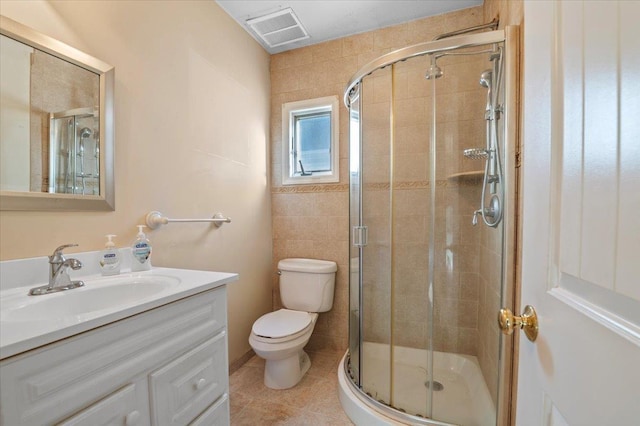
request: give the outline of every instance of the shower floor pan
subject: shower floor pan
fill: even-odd
[[[495,408],[486,385],[476,357],[472,356],[435,351],[433,355],[434,371],[433,380],[442,385],[442,390],[436,383],[433,393],[433,419],[437,421],[467,426],[482,426],[495,425],[496,418]],[[409,414],[425,416],[427,401],[427,351],[423,350],[396,346],[394,354],[395,369],[394,400],[395,407]],[[365,342],[362,363],[363,390],[376,400],[389,401],[389,346],[384,344]]]

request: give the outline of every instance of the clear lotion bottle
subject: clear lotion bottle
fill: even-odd
[[[142,225],[137,225],[138,229],[138,234],[132,246],[132,266],[131,268],[132,272],[146,271],[151,270],[151,264],[150,260],[152,249],[149,241],[142,230],[146,226]]]
[[[107,276],[120,274],[121,262],[121,256],[119,251],[111,239],[117,235],[110,234],[106,235],[107,241],[105,245],[105,249],[100,252],[100,260],[99,264],[101,271],[102,275]]]

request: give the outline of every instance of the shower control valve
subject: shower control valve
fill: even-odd
[[[478,224],[478,215],[481,215],[482,213],[482,209],[478,209],[473,212],[472,225],[475,226]]]
[[[494,195],[491,197],[490,206],[482,209],[475,210],[473,214],[472,225],[477,225],[478,221],[478,215],[482,216],[486,224],[493,227],[497,226],[500,220],[501,216],[501,211],[500,202],[498,197]],[[487,222],[487,218],[495,219],[493,222]]]

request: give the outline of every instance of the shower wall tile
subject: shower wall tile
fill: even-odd
[[[407,25],[409,36],[408,42],[411,44],[417,44],[433,40],[434,37],[447,31],[445,28],[445,20],[444,15],[439,15],[433,17],[428,20],[425,19],[408,22]]]
[[[463,9],[442,15],[444,18],[444,25],[445,31],[452,29],[465,28],[477,25],[482,24],[484,19],[484,12],[482,7],[476,7],[474,8]]]
[[[365,96],[370,95],[366,99],[366,105],[373,104],[384,104],[380,106],[386,106],[387,111],[389,109],[391,97],[391,91],[392,83],[390,71],[383,72],[384,70],[375,72],[370,82],[371,92],[366,92]]]
[[[274,71],[278,71],[293,68],[295,67],[309,64],[313,62],[312,51],[309,49],[296,49],[298,50],[289,51],[276,55],[272,55],[270,66],[272,76]]]
[[[343,39],[338,39],[330,41],[324,43],[310,46],[309,49],[311,51],[312,59],[312,63],[317,63],[325,61],[332,60],[339,58],[343,56]],[[348,57],[353,57],[353,55],[349,55]]]
[[[321,314],[309,345],[310,349],[328,348],[334,350],[343,350],[347,344],[347,328],[338,326],[343,322],[346,326],[348,311],[348,193],[343,190],[339,192],[320,192],[272,193],[273,234],[274,242],[274,308],[281,308],[281,302],[279,296],[277,274],[277,262],[282,259],[293,257],[304,257],[331,260],[338,263],[334,301],[334,307],[331,311]]]
[[[427,181],[428,177],[428,171],[429,155],[426,153],[414,153],[412,154],[398,154],[394,155],[394,180],[397,182],[418,182]]]
[[[397,155],[416,153],[429,153],[428,145],[429,135],[431,130],[431,126],[427,124],[417,124],[411,126],[397,127],[395,134],[395,151]]]
[[[395,69],[392,81],[393,85],[393,98],[397,100],[402,100],[407,99],[413,97],[410,95],[413,91],[413,88],[409,86],[409,80],[407,71],[402,71],[398,70],[398,68],[394,66],[394,70]]]
[[[458,344],[457,349],[460,353],[470,355],[477,355],[478,339],[478,330],[475,328],[469,328],[459,327],[458,330]]]
[[[430,204],[430,190],[425,188],[426,189],[416,189],[404,191],[397,191],[394,195],[394,205],[398,210],[408,212],[413,211],[426,213],[428,211]]]
[[[410,98],[406,99],[396,99],[394,111],[395,125],[397,127],[411,126],[421,124],[427,122],[427,113],[431,110],[427,106],[424,98]]]
[[[347,37],[342,39],[342,56],[354,56],[356,57],[360,54],[373,51],[374,49],[374,36],[373,32],[368,32]]]
[[[464,272],[460,274],[460,299],[465,300],[480,300],[479,295],[480,297],[480,282],[478,273],[470,273]]]
[[[391,52],[394,49],[388,48],[389,49],[373,50],[359,53],[357,57],[358,69],[370,62],[384,54]],[[349,82],[347,81],[345,85]]]
[[[374,32],[374,50],[379,50],[387,48],[396,48],[407,46],[409,43],[409,29],[407,23],[381,29]]]
[[[395,326],[398,330],[403,330],[403,333],[396,334],[394,337],[394,343],[399,346],[424,349],[428,348],[426,344],[428,336],[428,323],[425,319],[420,321],[396,321]],[[424,306],[419,308],[424,310]]]
[[[427,242],[427,227],[426,218],[423,214],[419,215],[416,214],[412,215],[403,215],[396,218],[399,219],[393,222],[393,229],[394,235],[397,240],[407,243],[421,243],[423,244]]]

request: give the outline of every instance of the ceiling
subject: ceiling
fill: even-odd
[[[483,4],[483,0],[299,0],[295,1],[287,0],[276,1],[268,0],[216,0],[216,2],[271,54],[277,53],[322,42],[418,19]],[[245,21],[285,9],[292,9],[302,25],[308,32],[309,38],[274,47],[270,47],[250,29]]]

